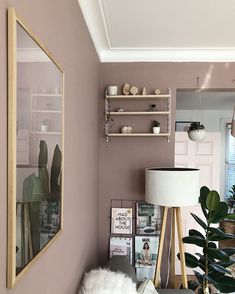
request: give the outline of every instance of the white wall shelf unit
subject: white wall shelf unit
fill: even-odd
[[[60,124],[60,119],[62,112],[60,108],[60,102],[62,95],[61,93],[52,93],[48,92],[42,93],[38,93],[35,91],[31,93],[31,103],[30,126],[30,133],[34,135],[50,135],[54,136],[61,135],[61,133],[57,131],[56,125]],[[49,130],[44,131],[40,128],[45,123]]]
[[[117,95],[113,96],[107,95],[107,92],[105,90],[105,133],[106,141],[109,142],[111,137],[165,137],[169,140],[171,133],[171,92],[168,88],[168,93],[164,94],[156,95]],[[125,134],[116,132],[112,132],[110,126],[112,120],[116,117],[126,117],[128,116],[160,116],[167,117],[167,122],[166,131],[158,134],[151,133],[145,132],[136,132]],[[144,110],[144,111],[140,110],[116,111],[111,110],[111,101],[127,101],[129,106],[132,110],[134,105],[133,102],[137,100],[146,102],[148,101],[152,103],[156,100],[156,105],[159,100],[163,101],[166,109],[157,111],[148,111]]]

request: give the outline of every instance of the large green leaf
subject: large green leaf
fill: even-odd
[[[226,218],[230,220],[235,220],[235,213],[230,213],[232,214],[228,214],[227,213]]]
[[[211,190],[207,196],[206,202],[206,206],[209,211],[214,211],[218,209],[220,204],[220,197],[217,191],[213,190],[212,191]]]
[[[203,239],[197,236],[188,236],[186,237],[185,237],[182,239],[184,243],[192,244],[196,245],[200,247],[204,247],[206,244],[206,243],[205,239]]]
[[[59,183],[59,179],[61,171],[62,154],[58,145],[56,145],[53,156],[52,163],[51,171],[50,184],[50,191],[52,200],[59,200],[60,198],[60,191],[61,191]]]
[[[220,265],[215,263],[210,263],[209,266],[210,267],[217,271],[221,273],[227,274],[231,274],[231,272],[227,269]]]
[[[197,236],[203,239],[205,239],[205,237],[198,231],[194,229],[190,229],[189,232],[189,236]]]
[[[200,191],[200,195],[199,200],[200,204],[206,209],[207,208],[206,203],[207,195],[208,195],[210,191],[208,187],[204,186],[202,187],[201,187]]]
[[[48,158],[48,150],[46,142],[43,140],[41,140],[40,143],[39,149],[40,148],[38,160],[38,166],[41,167],[45,167],[47,166]]]
[[[222,250],[230,256],[234,254],[235,254],[235,247],[229,247],[227,248],[223,248]]]
[[[216,288],[220,291],[224,293],[231,293],[235,291],[235,279],[231,277],[225,276],[221,277],[219,277],[216,282]]]
[[[46,198],[50,197],[49,196],[49,177],[47,167],[39,167],[38,172],[38,176],[41,182],[43,191]]]
[[[197,216],[195,214],[191,213],[191,214],[193,217],[197,222],[199,224],[205,229],[207,229],[207,227],[206,223]]]
[[[194,273],[196,277],[199,282],[199,284],[203,284],[203,275],[197,271],[194,271]]]
[[[199,262],[197,258],[191,254],[186,252],[185,251],[185,256],[186,266],[191,268],[195,268],[199,266]],[[180,261],[180,253],[178,253],[177,256]]]
[[[229,257],[228,254],[219,249],[211,248],[204,248],[204,253],[207,253],[209,257],[214,258],[218,260],[224,261],[227,262],[229,261]]]
[[[225,234],[221,229],[213,227],[208,227],[208,231],[212,233],[220,236],[224,236]]]
[[[224,219],[228,212],[228,206],[226,202],[220,202],[219,206],[216,210],[211,213],[211,222],[214,223],[218,223]]]

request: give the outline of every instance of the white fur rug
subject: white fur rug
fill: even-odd
[[[105,269],[97,269],[91,271],[87,273],[85,273],[82,284],[78,293],[79,294],[126,294],[124,293],[132,294],[136,294],[136,285],[130,278],[125,275],[121,273],[112,272]]]

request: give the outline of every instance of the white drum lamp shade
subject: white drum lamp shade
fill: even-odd
[[[172,207],[178,207],[198,205],[199,201],[200,190],[199,185],[199,170],[190,168],[146,168],[145,171],[145,201],[152,204],[161,206]]]

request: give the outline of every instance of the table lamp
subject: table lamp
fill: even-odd
[[[199,169],[187,168],[145,168],[145,200],[146,202],[154,205],[163,206],[164,208],[162,223],[162,227],[158,251],[158,255],[157,264],[155,272],[154,281],[156,287],[160,287],[160,274],[163,248],[166,230],[166,226],[168,211],[170,208],[172,212],[171,243],[171,272],[175,272],[175,220],[176,218],[178,236],[180,256],[181,269],[182,283],[184,288],[188,288],[185,263],[184,245],[182,239],[182,227],[180,207],[197,205],[199,201],[200,190],[199,185]]]

